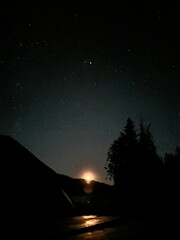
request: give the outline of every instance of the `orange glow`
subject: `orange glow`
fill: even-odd
[[[98,223],[99,223],[100,220],[99,219],[96,215],[90,215],[86,216],[82,216],[83,221],[84,219],[84,224],[82,224],[86,227],[89,227],[94,225]]]
[[[93,176],[95,175],[90,172],[85,172],[87,173],[84,173],[82,178],[85,179],[86,183],[89,184],[90,184],[91,181],[94,180],[95,177]]]

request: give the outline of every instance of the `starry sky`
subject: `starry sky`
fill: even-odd
[[[81,177],[84,171],[92,171],[98,181],[109,183],[105,178],[106,176],[104,168],[108,149],[125,125],[128,117],[135,121],[137,130],[139,127],[140,118],[151,124],[151,130],[159,153],[162,157],[165,152],[174,152],[175,146],[180,145],[180,71],[179,63],[180,49],[180,28],[179,7],[175,5],[146,3],[139,5],[135,3],[122,3],[118,1],[100,1],[90,0],[79,1],[75,0],[49,1],[15,1],[14,5],[7,4],[1,7],[0,66],[0,134],[10,135],[28,149],[43,162],[58,173],[65,174],[72,177]]]

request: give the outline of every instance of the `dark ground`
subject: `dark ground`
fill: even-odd
[[[40,239],[54,240],[59,239],[75,240],[96,239],[101,240],[110,239],[108,240],[125,239],[131,240],[138,239],[156,239],[160,240],[179,239],[179,232],[178,234],[179,225],[173,220],[166,218],[140,218],[128,219],[115,217],[105,216],[99,216],[92,215],[88,216],[81,216],[69,218],[62,220],[57,220],[47,226],[44,226],[44,231],[38,233],[33,240],[35,239],[39,240]]]

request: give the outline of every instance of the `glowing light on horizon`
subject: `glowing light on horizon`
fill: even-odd
[[[90,184],[91,181],[95,179],[95,178],[94,174],[90,172],[85,172],[87,173],[84,173],[82,178],[85,179],[86,183],[89,184]]]

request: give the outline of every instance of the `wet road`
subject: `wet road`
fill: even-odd
[[[163,219],[139,219],[126,221],[122,220],[124,219],[107,216],[102,216],[91,215],[87,216],[81,216],[69,218],[58,221],[54,223],[46,229],[46,239],[57,240],[55,239],[78,240],[102,240],[133,239],[168,239],[168,222]]]
[[[110,223],[119,219],[120,218],[108,216],[87,215],[85,215],[83,216],[80,216],[62,219],[55,222],[53,222],[53,224],[48,225],[48,227],[46,230],[48,235],[55,236],[69,236],[76,235],[88,232],[89,231],[94,231],[97,229],[102,228],[109,224]]]

